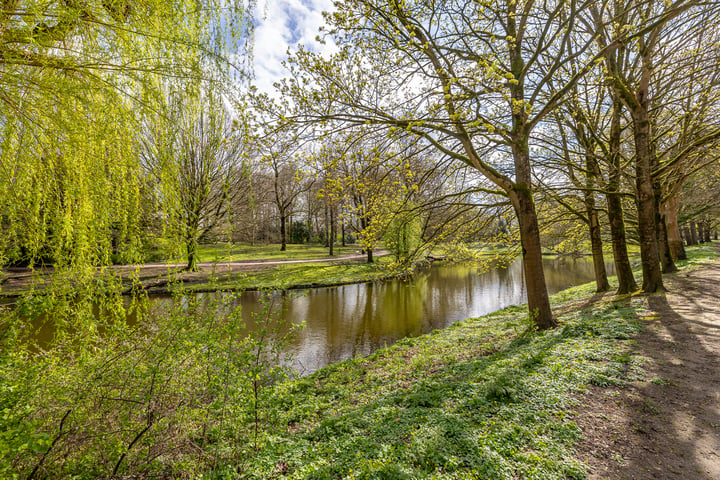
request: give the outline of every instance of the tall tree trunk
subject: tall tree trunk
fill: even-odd
[[[595,169],[593,163],[593,159],[588,154],[586,157],[586,188],[583,194],[590,231],[591,246],[596,284],[596,292],[606,292],[610,287],[607,276],[604,259],[600,223],[597,209],[595,207],[595,199],[593,190],[595,186]]]
[[[341,222],[341,243],[342,247],[346,247],[346,228],[344,218]]]
[[[531,183],[529,148],[527,136],[523,138],[517,138],[512,147],[516,174],[516,181],[511,192],[509,192],[519,225],[522,249],[523,265],[528,302],[529,315],[539,329],[554,328],[558,324],[553,316],[549,301],[543,266],[538,220],[530,187]]]
[[[658,215],[656,226],[657,230],[657,237],[658,249],[661,257],[662,273],[672,273],[677,272],[678,269],[673,260],[669,245],[667,228],[664,216]]]
[[[330,228],[329,213],[329,209],[327,204],[326,202],[324,210],[325,222],[325,247],[330,247]]]
[[[280,216],[280,223],[281,245],[281,251],[287,251],[287,220],[286,216],[282,210]]]
[[[661,263],[662,273],[673,273],[678,270],[673,260],[669,245],[667,227],[665,218],[661,211],[662,187],[658,179],[653,179],[653,189],[656,218],[656,234],[658,250]],[[657,157],[653,156],[652,168],[655,169],[657,166]]]
[[[696,221],[697,229],[697,233],[698,243],[700,244],[705,243],[705,234],[704,230],[705,226],[703,221],[701,220],[697,222]]]
[[[710,225],[710,221],[706,219],[703,223],[704,225],[704,229],[705,235],[704,239],[705,243],[709,243],[712,241],[711,236]]]
[[[601,229],[597,212],[593,205],[592,210],[588,210],[588,214],[590,222],[590,227],[591,249],[592,252],[597,292],[606,292],[610,287],[606,272],[601,234]]]
[[[374,263],[373,250],[372,248],[368,248],[366,252],[367,254],[367,263]]]
[[[536,211],[529,189],[517,188],[515,209],[519,224],[521,240],[523,261],[523,267],[525,275],[529,314],[539,329],[545,329],[555,327],[557,323],[552,314],[545,279],[542,259],[540,237]]]
[[[650,121],[646,106],[648,90],[642,87],[638,96],[641,106],[632,112],[633,122],[633,128],[636,150],[635,166],[639,233],[643,276],[643,292],[651,293],[663,290],[662,272],[660,265],[660,256],[658,251],[656,219],[656,207],[651,174],[652,160]]]
[[[330,221],[329,230],[329,255],[334,257],[334,248],[336,232],[334,209],[331,207],[329,210],[329,217]]]
[[[661,206],[660,211],[662,217],[664,217],[667,230],[667,240],[669,249],[673,259],[678,260],[683,260],[687,258],[684,248],[678,221],[679,207],[679,195],[676,193],[672,193]]]
[[[689,227],[686,225],[684,225],[681,230],[682,234],[682,236],[685,245],[690,245],[690,240],[691,242]]]
[[[689,245],[697,245],[698,243],[698,237],[697,226],[695,221],[690,221],[690,240]]]
[[[620,193],[621,167],[621,157],[620,153],[622,105],[618,98],[614,98],[611,125],[609,149],[610,150],[607,201],[608,207],[608,215],[611,233],[613,256],[618,283],[617,294],[627,294],[637,289],[637,284],[633,274],[628,255],[622,201]]]

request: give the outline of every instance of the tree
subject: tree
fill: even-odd
[[[228,217],[230,207],[242,192],[245,139],[234,127],[228,112],[224,109],[221,102],[212,98],[202,99],[196,104],[186,98],[182,100],[173,99],[168,106],[168,116],[157,117],[147,124],[148,133],[143,143],[142,154],[143,164],[148,174],[156,178],[159,196],[166,214],[167,225],[172,235],[181,240],[186,248],[187,270],[193,271],[197,270],[199,240]]]
[[[338,2],[338,12],[329,17],[340,53],[329,60],[301,51],[293,61],[295,78],[284,89],[302,110],[294,120],[376,125],[387,130],[401,129],[423,138],[444,155],[449,155],[483,174],[490,183],[485,189],[509,199],[514,208],[520,228],[529,309],[539,328],[555,326],[549,303],[543,271],[538,222],[533,197],[532,167],[532,133],[563,100],[571,88],[593,64],[593,58],[573,76],[563,76],[562,65],[576,58],[581,58],[593,45],[592,37],[577,35],[577,13],[590,2],[562,1],[542,4],[530,0],[517,2],[498,0],[480,3],[462,0],[447,2],[422,1],[386,2],[367,0],[355,2]],[[572,52],[566,47],[571,40],[578,43]],[[305,85],[316,86],[309,92]]]
[[[130,106],[117,94],[108,91],[97,93],[89,102],[63,97],[53,99],[37,96],[32,107],[45,111],[45,123],[40,124],[13,116],[6,117],[0,124],[0,221],[3,231],[0,247],[0,263],[35,266],[49,263],[59,267],[106,264],[116,261],[139,261],[139,231],[141,178],[137,156],[128,137],[133,135],[135,125]]]
[[[228,78],[229,64],[222,52],[240,36],[245,46],[250,46],[248,15],[242,4],[227,5],[222,2],[92,0],[43,2],[17,0],[0,2],[0,137],[7,147],[0,151],[2,166],[9,174],[0,178],[0,191],[25,190],[5,203],[4,223],[17,233],[10,243],[22,262],[32,263],[41,258],[59,264],[105,263],[118,256],[137,261],[137,215],[142,185],[136,150],[140,121],[133,115],[151,110],[168,82],[191,89],[203,79],[220,83]],[[220,21],[218,12],[235,14]],[[21,158],[22,165],[12,165]]]
[[[643,291],[650,293],[663,289],[658,242],[663,226],[658,223],[659,214],[658,207],[660,194],[657,183],[653,183],[653,170],[659,165],[653,137],[652,107],[657,86],[653,84],[653,73],[656,68],[657,53],[663,44],[670,46],[684,33],[686,24],[695,18],[692,12],[687,13],[697,2],[678,0],[670,3],[652,2],[631,3],[627,6],[616,4],[608,5],[608,11],[601,11],[596,4],[591,5],[590,10],[598,43],[604,54],[604,60],[609,82],[617,98],[627,109],[632,120],[633,135],[635,151],[635,171],[636,195],[643,275]],[[623,47],[631,53],[630,61],[619,62],[614,50],[606,48],[612,43],[617,42],[620,38],[632,39],[631,43],[623,40]],[[668,35],[666,29],[670,21],[675,21],[673,33]],[[638,30],[628,38],[627,31]]]
[[[294,213],[295,205],[304,192],[308,190],[312,184],[307,173],[301,166],[299,160],[301,156],[299,150],[301,146],[297,138],[287,133],[274,132],[265,136],[261,143],[261,148],[263,152],[262,163],[269,168],[269,183],[271,184],[273,201],[278,213],[281,244],[281,251],[285,251],[287,247],[287,239],[288,235],[287,228],[289,218]]]

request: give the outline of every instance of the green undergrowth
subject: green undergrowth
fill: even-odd
[[[307,377],[287,379],[281,353],[293,332],[271,315],[274,296],[266,296],[264,310],[245,321],[234,302],[225,303],[223,297],[181,296],[153,322],[126,323],[122,297],[105,298],[105,303],[68,301],[52,307],[67,313],[56,318],[74,322],[61,329],[64,333],[46,350],[26,348],[24,331],[33,326],[23,321],[23,308],[0,310],[0,478],[50,478],[315,479],[580,479],[586,476],[585,466],[573,456],[581,433],[574,420],[579,399],[590,386],[619,386],[638,373],[640,358],[633,354],[633,336],[641,330],[640,318],[647,317],[647,297],[637,294],[621,297],[595,294],[593,283],[562,291],[551,298],[560,326],[549,331],[535,331],[524,306],[511,307],[484,317],[469,319],[424,336],[404,339],[367,357],[357,357],[322,369]],[[688,249],[689,259],[682,268],[692,268],[717,254],[712,246]],[[49,312],[50,297],[27,298],[23,305]],[[131,307],[138,316],[148,307],[141,302]]]
[[[423,337],[405,339],[366,358],[357,358],[324,368],[313,375],[278,385],[272,399],[278,420],[268,432],[262,451],[241,469],[243,474],[252,478],[287,477],[321,479],[350,478],[385,479],[437,478],[542,479],[585,478],[584,466],[573,458],[573,446],[581,434],[573,419],[574,395],[593,385],[621,385],[630,358],[628,340],[641,329],[635,317],[644,307],[644,298],[638,297],[619,302],[602,301],[586,309],[564,314],[557,330],[534,332],[526,318],[524,307],[512,307],[480,319],[470,319]],[[592,290],[586,285],[563,293],[555,302],[587,297]]]
[[[720,254],[718,251],[718,244],[716,241],[715,243],[711,243],[688,247],[686,247],[686,251],[687,259],[678,261],[676,263],[679,268],[692,268],[705,263],[710,262],[717,258]]]

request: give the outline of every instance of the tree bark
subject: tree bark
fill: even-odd
[[[679,195],[676,192],[668,197],[665,202],[661,206],[660,212],[662,217],[664,217],[667,230],[667,240],[670,253],[674,260],[683,260],[687,258],[683,244],[678,220],[679,208]]]
[[[286,251],[287,249],[287,220],[284,212],[280,212],[280,223],[281,245],[281,251]]]
[[[329,255],[334,257],[334,247],[336,232],[335,220],[334,215],[334,209],[330,207],[329,212],[329,223],[330,221],[329,230],[329,238],[328,242],[329,246]]]
[[[690,240],[689,245],[697,245],[698,243],[698,237],[697,226],[695,221],[690,221]]]
[[[678,269],[673,260],[669,245],[667,228],[664,216],[658,215],[658,219],[656,225],[658,238],[657,239],[659,252],[661,257],[662,273],[672,273],[677,272]]]
[[[687,225],[684,225],[681,230],[682,234],[682,238],[684,242],[684,245],[690,245],[690,234],[689,229]]]
[[[590,223],[591,250],[592,252],[597,292],[604,292],[610,289],[610,285],[607,276],[605,265],[601,233],[601,229],[597,212],[593,205],[592,213],[588,211]]]
[[[638,215],[638,226],[640,242],[643,277],[643,292],[651,293],[663,290],[662,273],[660,265],[660,256],[658,251],[656,218],[657,214],[651,174],[652,159],[650,121],[647,109],[647,88],[640,88],[638,95],[641,106],[632,112],[634,137],[636,149],[635,167]]]
[[[330,240],[330,230],[329,211],[328,206],[329,205],[325,204],[324,212],[325,228],[325,247],[330,247],[329,238]]]
[[[637,284],[630,263],[627,248],[626,235],[622,202],[620,191],[621,169],[620,165],[621,159],[620,153],[622,105],[619,99],[614,98],[611,126],[609,150],[610,150],[608,183],[608,192],[606,196],[608,207],[608,216],[610,225],[614,263],[619,286],[616,294],[626,294],[637,290]]]
[[[187,264],[185,270],[188,271],[194,272],[199,270],[198,263],[198,257],[197,253],[198,247],[197,240],[193,237],[186,240],[186,252]]]
[[[529,314],[539,329],[547,329],[558,325],[552,314],[549,302],[543,266],[538,222],[535,208],[530,191],[517,187],[516,192],[517,204],[515,208],[520,228],[523,262],[523,267],[525,275]]]
[[[593,191],[595,184],[595,177],[593,161],[588,154],[586,157],[586,188],[583,194],[589,226],[592,252],[597,292],[606,292],[610,287],[607,276],[604,259],[600,225],[598,212],[595,206],[595,199]]]
[[[373,250],[372,248],[368,248],[366,252],[367,254],[367,263],[374,263]]]
[[[698,243],[700,244],[705,243],[705,236],[706,238],[705,231],[704,232],[705,226],[703,220],[696,222],[697,228],[697,233]]]
[[[705,243],[709,243],[712,241],[711,236],[710,225],[710,221],[706,219],[703,223],[704,225],[704,230],[705,234],[704,239]]]
[[[664,216],[661,211],[662,187],[658,179],[653,179],[653,189],[656,218],[656,232],[658,251],[660,257],[662,272],[663,274],[676,272],[678,270],[675,264],[670,250],[665,216]],[[653,160],[651,164],[653,169],[657,167],[657,158],[653,155]]]

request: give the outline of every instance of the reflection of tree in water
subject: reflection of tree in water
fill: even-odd
[[[295,293],[278,296],[287,308],[278,310],[278,314],[289,326],[291,321],[306,322],[306,328],[299,332],[290,349],[303,373],[309,373],[329,363],[340,361],[356,355],[367,355],[377,348],[389,345],[403,337],[420,335],[436,328],[443,328],[456,321],[486,314],[512,304],[520,304],[526,301],[521,260],[517,260],[505,268],[488,269],[483,266],[469,265],[436,265],[418,275],[411,281],[395,281],[310,290],[298,297]],[[545,259],[548,288],[552,293],[569,286],[594,281],[594,276],[591,258],[549,258]],[[241,296],[244,318],[260,309],[258,293],[248,292]],[[610,275],[615,271],[608,265]]]

